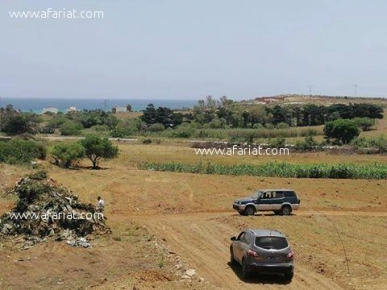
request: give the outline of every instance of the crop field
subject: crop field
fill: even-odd
[[[89,162],[84,159],[78,169],[61,169],[45,161],[38,166],[47,170],[51,178],[78,194],[82,201],[95,204],[96,196],[101,195],[106,203],[107,224],[113,229],[110,236],[92,237],[93,248],[89,249],[73,248],[60,242],[51,241],[23,250],[6,240],[0,240],[0,289],[23,289],[27,280],[29,289],[47,288],[62,289],[221,289],[325,289],[384,289],[387,284],[387,257],[383,246],[387,238],[387,208],[386,179],[279,178],[275,177],[164,172],[141,168],[143,162],[156,163],[174,162],[187,164],[208,163],[230,166],[241,164],[257,165],[271,162],[304,165],[317,164],[349,164],[371,166],[376,163],[385,166],[387,161],[386,155],[340,155],[324,152],[296,153],[285,156],[197,156],[189,143],[163,141],[159,144],[118,143],[121,154],[117,159],[101,162],[102,170],[91,170]],[[245,282],[240,276],[240,269],[229,265],[229,238],[247,227],[277,229],[287,235],[295,253],[295,278],[288,285],[278,276],[260,276]],[[301,209],[289,217],[277,216],[267,213],[246,217],[240,215],[232,210],[233,199],[249,195],[257,188],[293,188],[301,197]],[[15,205],[15,197],[7,192],[23,174],[30,172],[30,168],[1,164],[0,169],[0,214],[8,211]],[[183,277],[187,269],[194,269],[196,274],[191,277]]]

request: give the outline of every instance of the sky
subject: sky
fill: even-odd
[[[0,97],[90,98],[173,99],[201,99],[208,95],[218,98],[225,95],[233,101],[280,94],[301,94],[387,97],[387,16],[387,0],[272,0],[143,0],[85,1],[75,0],[36,1],[0,0]],[[54,18],[53,11],[74,11],[103,11],[103,18],[95,19]],[[21,11],[46,12],[49,8],[52,15],[42,19],[10,17],[10,13]]]

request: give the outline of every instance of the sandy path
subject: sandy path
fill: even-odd
[[[287,284],[278,276],[274,276],[254,278],[250,281],[246,282],[241,279],[239,275],[239,267],[231,268],[228,263],[229,259],[229,237],[236,234],[235,229],[230,225],[219,223],[215,218],[219,216],[218,214],[199,214],[194,214],[172,215],[143,217],[138,221],[147,226],[150,231],[166,241],[171,250],[175,252],[183,258],[190,266],[198,271],[198,275],[208,281],[214,286],[224,289],[238,289],[243,286],[243,289],[269,289],[320,290],[325,289],[327,290],[344,289],[328,278],[315,272],[300,264],[296,264],[295,276],[291,284]]]

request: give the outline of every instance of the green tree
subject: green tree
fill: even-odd
[[[338,120],[327,122],[324,128],[324,132],[325,138],[330,143],[332,139],[335,143],[347,144],[356,137],[360,135],[360,131],[355,121],[346,119],[338,119]]]
[[[8,118],[3,126],[3,132],[4,132],[11,135],[15,135],[20,134],[27,133],[31,132],[31,128],[28,120],[25,116],[21,115],[15,115]]]
[[[66,120],[61,126],[60,128],[61,132],[61,135],[67,136],[72,135],[79,135],[81,131],[83,128],[82,124],[79,123],[75,121],[70,120]]]
[[[356,123],[358,127],[362,129],[362,131],[369,131],[374,124],[375,126],[375,120],[367,117],[364,117],[362,118],[357,117],[353,119]]]
[[[94,169],[98,169],[98,163],[101,158],[106,159],[111,159],[117,157],[119,152],[117,146],[113,146],[112,142],[106,138],[102,138],[97,135],[88,135],[80,142],[85,149],[85,155],[89,158],[92,163]]]
[[[74,143],[60,143],[56,145],[52,148],[51,155],[54,157],[56,164],[60,165],[66,168],[70,167],[73,161],[74,161],[82,159],[85,155],[85,149],[81,144],[77,142],[72,142]]]

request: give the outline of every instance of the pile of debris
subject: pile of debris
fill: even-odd
[[[54,180],[50,179],[45,171],[41,171],[27,176],[18,181],[11,192],[17,195],[18,199],[16,207],[9,212],[0,217],[0,236],[7,237],[22,237],[24,241],[23,247],[28,247],[51,238],[58,241],[66,241],[68,245],[84,247],[92,247],[87,239],[91,234],[95,235],[111,233],[110,228],[106,226],[105,218],[102,212],[97,211],[92,204],[81,203],[76,195],[69,190],[57,184]]]

